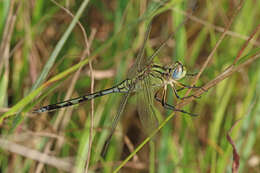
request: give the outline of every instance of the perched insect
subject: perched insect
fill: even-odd
[[[127,93],[140,92],[144,90],[144,88],[149,87],[153,89],[159,88],[154,97],[158,101],[160,101],[165,108],[184,113],[194,116],[195,114],[190,113],[183,110],[174,109],[175,107],[166,103],[165,98],[167,85],[171,85],[175,94],[178,99],[183,99],[194,96],[193,95],[186,97],[181,97],[178,95],[178,91],[187,88],[200,88],[202,87],[189,86],[179,82],[179,80],[190,74],[186,74],[186,69],[178,60],[175,64],[169,67],[166,67],[153,64],[149,67],[140,72],[140,74],[135,77],[131,79],[127,79],[123,81],[119,84],[111,88],[103,90],[76,98],[61,102],[45,106],[38,109],[34,110],[34,113],[40,113],[49,111],[53,111],[58,109],[70,106],[99,97],[109,94],[116,93]],[[164,88],[163,93],[163,99],[158,99],[158,90],[163,87]],[[150,86],[145,86],[143,81],[148,80],[146,79],[150,79]],[[181,87],[177,92],[176,85]]]
[[[150,126],[148,121],[152,123],[156,121],[153,108],[153,100],[160,102],[163,107],[167,109],[184,113],[193,116],[197,115],[190,113],[180,109],[176,109],[175,106],[171,105],[166,102],[166,97],[167,85],[170,85],[172,87],[175,94],[178,99],[184,99],[188,97],[183,97],[183,98],[178,95],[178,91],[187,88],[195,88],[197,89],[202,87],[189,86],[179,82],[179,80],[183,79],[184,77],[193,74],[187,74],[186,69],[182,63],[178,62],[172,65],[168,66],[163,66],[157,65],[153,63],[153,59],[158,53],[160,49],[164,46],[166,42],[170,37],[159,46],[155,51],[152,56],[148,57],[143,56],[145,44],[149,36],[151,26],[149,25],[145,35],[145,39],[134,64],[130,70],[127,79],[118,84],[111,88],[103,90],[93,93],[82,96],[58,103],[45,106],[38,109],[34,110],[34,113],[40,113],[48,111],[51,111],[81,103],[99,97],[109,94],[116,93],[124,93],[123,99],[122,99],[116,115],[113,120],[111,133],[105,145],[105,150],[110,140],[128,99],[130,93],[137,93],[138,97],[138,110],[140,113],[140,119],[143,120],[142,124],[149,124],[145,126]],[[158,97],[160,89],[163,89],[162,99]],[[177,91],[176,85],[180,87]],[[190,97],[195,97],[191,95]]]

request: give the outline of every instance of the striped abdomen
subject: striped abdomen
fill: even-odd
[[[109,94],[114,93],[127,93],[131,84],[131,80],[124,80],[123,82],[111,88],[107,89],[97,92],[83,96],[58,103],[45,106],[40,108],[33,111],[35,113],[40,113],[48,111],[52,111],[57,109],[66,107],[81,103],[82,102],[86,101],[99,97]]]

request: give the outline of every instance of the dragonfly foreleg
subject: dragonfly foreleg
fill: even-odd
[[[199,73],[187,73],[186,76],[190,76],[193,77],[197,75]]]

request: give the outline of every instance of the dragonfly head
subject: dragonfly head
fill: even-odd
[[[187,72],[185,67],[178,61],[177,61],[171,70],[171,76],[173,80],[179,80],[183,78],[184,76],[185,78],[186,72]]]

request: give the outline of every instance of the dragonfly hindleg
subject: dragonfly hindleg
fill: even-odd
[[[177,90],[174,84],[175,83],[171,83],[171,86],[173,90],[175,95],[177,98],[182,100],[190,98],[190,97],[199,98],[198,96],[192,95],[187,96],[183,97],[180,97],[178,94],[178,92],[184,89],[186,87],[181,88]]]
[[[164,108],[175,111],[180,112],[187,114],[191,116],[197,116],[197,114],[195,114],[179,109],[178,109],[174,106],[167,103],[162,100],[164,99],[160,99],[158,96],[158,93],[160,92],[157,91],[154,97],[156,101],[160,102]]]

